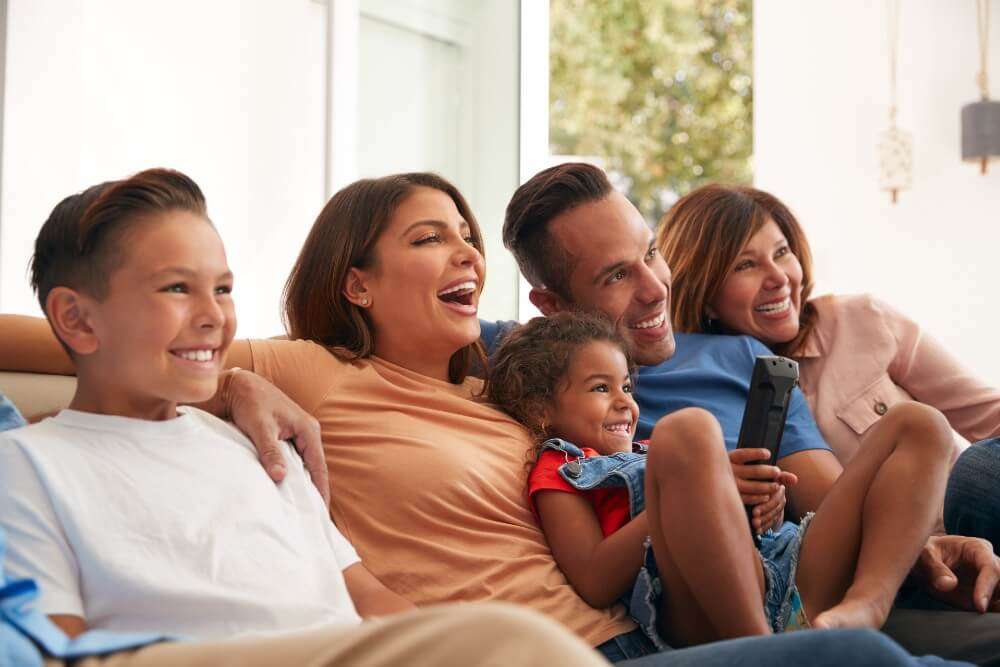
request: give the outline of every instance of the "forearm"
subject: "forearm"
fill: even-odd
[[[15,315],[0,315],[0,360],[0,370],[70,375],[75,374],[75,366],[53,333],[47,321],[43,318]]]
[[[571,572],[564,569],[570,582],[579,595],[590,605],[596,608],[605,608],[613,604],[625,593],[633,587],[636,577],[644,562],[644,544],[649,533],[646,513],[643,512],[627,524],[595,545],[585,562],[573,568]]]
[[[389,615],[409,611],[416,608],[412,603],[384,586],[360,561],[344,570],[345,583],[357,611],[362,618],[369,618]]]

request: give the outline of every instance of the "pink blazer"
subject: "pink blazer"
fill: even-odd
[[[936,408],[944,414],[955,432],[955,457],[973,441],[1000,435],[1000,391],[985,384],[959,363],[943,346],[921,330],[918,324],[869,295],[828,296],[817,297],[811,301],[818,311],[818,323],[799,356],[801,385],[821,432],[843,464],[857,452],[862,435],[893,405],[904,400],[916,400]]]

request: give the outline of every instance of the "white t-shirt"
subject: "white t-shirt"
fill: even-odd
[[[178,418],[157,422],[66,410],[38,424],[0,434],[0,523],[8,535],[7,570],[12,578],[33,577],[42,589],[38,608],[44,613],[82,616],[90,628],[126,632],[150,631],[196,638],[222,638],[247,633],[277,632],[326,624],[360,624],[341,571],[359,561],[354,549],[334,526],[297,453],[286,445],[287,478],[277,486],[266,474],[252,445],[235,427],[195,408],[181,408]]]

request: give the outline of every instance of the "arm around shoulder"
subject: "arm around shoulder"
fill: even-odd
[[[53,333],[46,319],[42,318],[18,315],[0,315],[0,369],[10,371],[71,375],[75,374],[75,366]]]

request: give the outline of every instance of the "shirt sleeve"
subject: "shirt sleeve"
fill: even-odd
[[[4,396],[0,393],[0,431],[16,428],[26,425],[26,421],[14,405]]]
[[[888,369],[891,379],[917,400],[934,407],[943,413],[955,430],[968,440],[976,441],[1000,435],[1000,391],[984,382],[965,367],[940,343],[921,329],[917,323],[885,303],[874,301],[873,306],[881,313],[884,323],[897,343],[897,350]]]
[[[320,345],[309,341],[269,340],[249,340],[254,372],[273,384],[309,413],[313,414],[330,388],[331,376],[342,362]]]
[[[559,473],[559,468],[566,462],[565,457],[561,452],[546,450],[541,455],[529,475],[528,486],[528,495],[531,502],[533,512],[537,515],[534,499],[535,494],[540,491],[559,491],[576,494],[581,493],[565,481]]]
[[[21,443],[11,436],[0,435],[0,525],[6,533],[8,546],[5,562],[0,564],[11,579],[33,578],[41,589],[37,607],[45,615],[60,614],[85,617],[80,585],[80,572],[71,547],[66,538],[44,485]]]
[[[796,386],[792,391],[785,425],[778,451],[778,459],[803,451],[812,450],[823,450],[832,451],[830,447],[821,434],[802,391]],[[771,350],[755,339],[749,339],[754,356],[761,355],[774,355]]]

